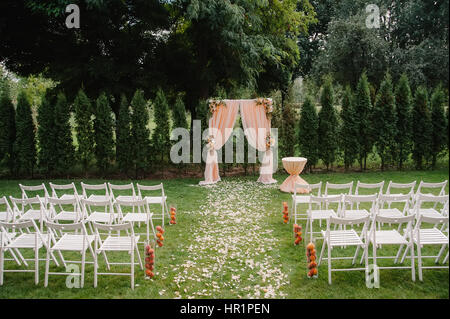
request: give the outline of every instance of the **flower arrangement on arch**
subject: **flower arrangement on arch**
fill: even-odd
[[[268,150],[275,145],[275,139],[272,137],[270,132],[268,132],[266,136],[266,149]]]
[[[212,135],[208,136],[208,137],[206,141],[207,146],[208,145],[210,150],[214,149],[215,141],[214,137],[215,136]]]
[[[265,98],[257,98],[256,101],[256,105],[260,106],[261,104],[264,108],[267,116],[271,115],[273,112],[273,103],[271,99]]]
[[[214,114],[217,109],[221,106],[222,106],[226,107],[226,103],[222,100],[218,99],[211,99],[209,105],[209,109],[211,114]]]

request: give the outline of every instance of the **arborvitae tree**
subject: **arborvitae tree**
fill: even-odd
[[[432,133],[431,156],[432,154],[432,168],[435,168],[438,155],[445,149],[447,142],[447,134],[446,130],[447,126],[444,108],[445,96],[441,86],[438,86],[434,91],[431,98],[431,111]]]
[[[358,127],[355,118],[354,97],[352,92],[350,86],[346,86],[342,100],[342,108],[340,114],[341,119],[340,134],[340,142],[339,144],[344,156],[344,165],[346,170],[350,168],[358,157]]]
[[[181,96],[177,96],[172,114],[173,118],[173,122],[174,128],[178,128],[178,127],[187,129],[188,128],[188,124],[186,114],[185,106],[183,100]]]
[[[147,167],[150,146],[149,141],[150,132],[147,126],[149,121],[149,116],[146,103],[144,96],[143,91],[137,90],[134,95],[131,104],[132,108],[131,125],[131,137],[132,141],[130,154],[132,158],[134,171],[136,180],[139,172]]]
[[[319,148],[318,129],[319,125],[319,121],[315,105],[311,97],[307,95],[301,109],[300,119],[299,122],[298,139],[300,155],[307,158],[307,166],[312,172],[312,169],[317,163],[319,157],[318,152]]]
[[[131,149],[131,116],[130,107],[127,100],[125,95],[122,95],[121,98],[119,111],[118,118],[116,122],[116,160],[119,168],[123,173],[127,174],[129,170],[132,166]]]
[[[396,144],[396,156],[398,169],[403,169],[403,163],[407,160],[411,150],[411,140],[412,128],[411,124],[412,100],[411,92],[406,74],[403,74],[398,83],[395,94],[396,102],[395,100],[396,106],[397,127]]]
[[[282,120],[281,133],[279,138],[281,155],[284,157],[294,156],[295,146],[296,143],[295,138],[295,112],[293,109],[293,104],[289,100],[284,103],[282,113]]]
[[[377,152],[381,159],[381,169],[384,170],[387,163],[395,157],[395,151],[396,143],[395,139],[397,135],[396,122],[397,122],[395,110],[395,99],[393,91],[392,83],[390,74],[388,72],[381,84],[377,95],[372,117],[372,129],[376,132],[374,141]]]
[[[5,81],[0,89],[1,90],[0,97],[0,164],[7,166],[11,174],[13,174],[15,158],[14,153],[14,142],[16,137],[15,114],[15,110],[10,97],[9,88],[7,81]]]
[[[97,166],[103,174],[105,174],[114,158],[114,142],[113,138],[114,122],[112,116],[112,111],[105,93],[101,93],[96,102],[96,109],[94,123],[95,147],[95,154]]]
[[[170,132],[169,111],[168,104],[164,92],[160,89],[158,89],[154,103],[154,111],[156,127],[155,128],[152,135],[152,142],[154,150],[158,152],[160,156],[161,163],[163,163],[164,157],[165,154],[169,154],[170,148]]]
[[[337,148],[337,138],[338,122],[334,105],[334,100],[332,83],[330,79],[327,79],[323,87],[321,97],[321,103],[322,107],[318,115],[319,121],[318,131],[319,147],[319,156],[326,166],[328,170],[335,160]]]
[[[55,140],[56,140],[55,119],[55,109],[52,103],[52,99],[51,94],[47,94],[42,99],[41,104],[38,109],[37,121],[38,125],[38,131],[37,135],[38,141],[38,166],[42,169],[46,175],[53,173],[56,165]]]
[[[17,169],[19,173],[23,172],[29,174],[33,177],[34,168],[36,163],[36,147],[35,128],[32,117],[31,108],[24,91],[20,91],[17,99],[16,120],[16,130],[15,153],[17,157]]]
[[[80,89],[75,99],[74,103],[75,117],[76,129],[76,133],[78,145],[77,154],[83,168],[83,171],[86,173],[93,156],[94,150],[94,141],[95,143],[92,115],[93,114],[92,109],[91,102],[82,89]]]
[[[74,161],[75,153],[73,143],[72,132],[70,122],[70,110],[69,105],[64,94],[60,92],[57,96],[57,99],[55,109],[55,137],[56,135],[55,151],[56,159],[55,168],[58,174],[67,173],[68,169],[72,167]]]
[[[431,116],[428,104],[428,96],[426,88],[421,86],[417,88],[414,98],[414,105],[412,117],[412,124],[413,128],[412,132],[413,148],[412,156],[418,170],[423,168],[423,159],[428,159],[431,152],[432,132]]]
[[[359,161],[361,170],[366,169],[367,156],[371,153],[373,146],[372,136],[372,132],[370,120],[372,108],[369,85],[366,74],[364,72],[360,78],[357,86],[355,98],[355,121],[358,128],[358,141]]]
[[[450,145],[449,128],[450,124],[449,117],[449,109],[447,106],[446,115],[447,131],[447,148],[450,154]]]

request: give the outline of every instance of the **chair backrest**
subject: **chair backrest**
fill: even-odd
[[[449,196],[445,195],[439,195],[441,196],[426,194],[419,194],[417,195],[416,200],[415,209],[418,210],[422,208],[422,204],[425,203],[436,203],[434,204],[441,203],[444,207],[447,202],[448,202],[449,198]]]
[[[13,210],[12,210],[10,205],[5,195],[4,197],[0,197],[0,212],[5,213],[5,220],[3,221],[8,221],[13,220],[14,216]],[[4,208],[1,207],[4,206]]]
[[[133,213],[134,212],[146,214],[148,215],[150,212],[149,206],[147,201],[144,199],[126,200],[122,200],[116,199],[114,203],[116,209],[119,214],[119,216],[123,217],[125,212],[124,211],[125,208],[132,208]]]
[[[322,182],[318,182],[320,183],[312,184],[307,184],[295,183],[294,188],[294,196],[298,195],[297,194],[297,189],[301,188],[306,189],[307,189],[310,196],[314,190],[317,190],[317,196],[321,196],[321,192]]]
[[[378,198],[377,211],[378,213],[378,210],[383,208],[386,203],[388,204],[389,208],[391,208],[391,204],[396,203],[400,204],[398,205],[403,205],[402,212],[404,216],[408,211],[410,206],[410,202],[412,194],[411,193],[409,194],[380,194]]]
[[[330,192],[330,190],[338,190],[340,191],[339,194],[346,194],[350,195],[352,194],[353,186],[353,180],[352,182],[339,184],[335,184],[327,182],[326,183],[325,191],[324,196],[331,195]]]
[[[327,220],[327,227],[326,234],[325,236],[329,238],[330,234],[331,226],[332,224],[336,225],[340,225],[349,226],[364,224],[362,229],[361,234],[363,238],[367,238],[367,232],[368,226],[370,222],[371,217],[369,216],[361,218],[346,218],[336,217],[330,216]]]
[[[376,227],[376,222],[387,224],[406,224],[411,223],[415,220],[415,216],[416,215],[412,214],[410,215],[399,217],[389,217],[377,215],[374,216],[374,220],[373,227]]]
[[[84,198],[80,199],[81,209],[83,213],[83,217],[85,218],[95,212],[99,212],[110,213],[111,215],[110,224],[113,220],[114,208],[112,202],[108,200],[104,201],[90,200]],[[96,210],[99,208],[104,211],[102,211]]]
[[[95,222],[92,223],[95,232],[96,234],[96,242],[100,237],[100,232],[98,231],[104,231],[108,232],[109,235],[114,234],[118,237],[126,237],[131,238],[130,243],[134,245],[135,244],[134,239],[135,241],[133,226],[131,222],[122,223],[118,224],[103,224]],[[126,236],[122,236],[121,234],[122,230],[126,232]]]
[[[87,190],[96,191],[105,191],[105,193],[102,192],[102,195],[109,196],[109,192],[108,190],[107,183],[106,182],[102,184],[87,184],[83,182],[81,182],[82,190],[82,195],[85,199],[89,197],[88,194]]]
[[[0,227],[3,231],[10,230],[19,230],[23,231],[25,229],[33,228],[35,232],[39,232],[39,230],[34,220],[28,220],[26,221],[6,222],[0,222]]]
[[[67,184],[55,184],[51,182],[49,184],[51,188],[52,192],[52,197],[60,198],[59,197],[61,196],[58,196],[57,191],[60,190],[66,191],[68,190],[72,190],[73,192],[72,196],[73,195],[78,196],[78,193],[75,185],[74,182]],[[65,191],[64,194],[67,194]]]
[[[165,196],[164,190],[163,183],[161,183],[157,185],[152,185],[150,186],[146,185],[142,185],[138,183],[136,184],[138,191],[138,197],[141,199],[145,197],[144,195],[143,197],[143,191],[147,192],[152,191],[156,191],[161,190],[161,196]]]
[[[414,230],[415,232],[419,230],[420,229],[422,224],[425,223],[431,224],[435,227],[438,225],[442,225],[444,226],[440,229],[446,229],[443,227],[447,226],[447,232],[448,230],[449,218],[448,216],[436,217],[422,215],[417,218],[417,221]]]
[[[433,194],[436,195],[445,195],[445,188],[448,182],[446,179],[445,181],[437,183],[430,183],[422,181],[419,184],[418,188],[416,192],[416,195],[421,194],[425,194],[424,189],[436,189],[438,190],[438,194]]]
[[[126,184],[122,185],[112,184],[108,182],[108,186],[112,197],[114,201],[118,195],[120,191],[126,191],[131,190],[131,192],[128,192],[127,195],[129,196],[133,196],[133,198],[137,198],[135,190],[133,183]],[[115,189],[116,193],[114,195],[114,191]]]
[[[29,193],[35,193],[34,196],[38,195],[43,199],[45,204],[47,198],[49,197],[49,194],[46,187],[44,183],[41,183],[43,184],[30,186],[19,184],[20,190],[21,188],[22,198],[26,198],[33,197],[33,195]],[[40,193],[41,194],[36,194],[36,193]]]
[[[37,194],[36,196],[27,198],[15,198],[11,196],[9,198],[13,206],[14,214],[16,215],[20,215],[20,216],[25,213],[25,209],[28,207],[30,209],[35,209],[32,204],[36,204],[39,205],[39,209],[43,209],[44,204],[40,197]]]
[[[360,204],[363,203],[370,203],[370,207],[369,211],[372,215],[375,211],[378,194],[373,194],[371,195],[343,195],[343,202],[342,211],[345,212],[348,204],[351,210],[356,203],[357,209],[360,209]]]
[[[386,193],[387,194],[396,194],[395,190],[393,193],[393,190],[398,189],[402,190],[401,191],[401,193],[396,193],[399,194],[413,194],[414,192],[414,188],[416,184],[416,181],[414,181],[410,183],[396,183],[392,181],[390,181],[387,188]]]
[[[365,194],[360,194],[362,189],[375,190],[376,192],[376,194],[382,194],[385,181],[384,183],[384,181],[377,183],[363,183],[358,180],[357,183],[357,185],[355,191],[355,195],[363,195]]]

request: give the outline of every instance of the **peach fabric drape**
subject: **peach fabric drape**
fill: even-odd
[[[285,169],[290,175],[282,184],[279,189],[284,192],[294,192],[295,187],[295,183],[308,185],[299,175],[302,171],[306,164],[307,160],[304,158],[289,157],[284,159],[283,157],[282,162]],[[304,188],[297,188],[297,193],[308,193],[308,190]]]
[[[271,150],[266,150],[266,137],[269,132],[270,134],[271,127],[271,123],[267,116],[263,105],[257,105],[255,100],[242,100],[240,108],[241,116],[245,135],[250,145],[259,151],[265,152],[263,158],[258,181],[265,184],[270,184],[278,182],[272,178],[273,170],[273,154]]]
[[[226,106],[219,106],[217,110],[212,115],[209,121],[209,135],[214,137],[215,142],[214,145],[214,149],[210,149],[207,154],[205,173],[205,180],[200,182],[200,185],[214,184],[220,181],[218,162],[217,150],[221,149],[232,133],[238,110],[239,110],[239,100],[232,100],[230,101],[226,101]]]

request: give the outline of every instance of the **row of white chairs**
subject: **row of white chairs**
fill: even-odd
[[[435,195],[445,195],[445,188],[448,182],[447,180],[437,183],[420,182],[416,191],[414,189],[416,185],[416,181],[409,183],[398,183],[391,181],[389,183],[385,193],[382,192],[385,184],[384,180],[378,183],[364,183],[357,181],[354,193],[353,194],[354,182],[336,184],[328,182],[325,183],[325,190],[322,194],[322,189],[323,183],[321,182],[314,184],[303,184],[295,183],[294,192],[292,196],[292,206],[294,214],[294,222],[297,223],[297,220],[306,220],[307,218],[306,210],[302,211],[297,211],[297,206],[303,204],[309,204],[311,194],[315,193],[318,196],[335,196],[340,194],[349,195],[363,195],[369,193],[376,194],[377,196],[394,194],[401,195],[410,194],[410,206],[414,205],[419,194],[432,194],[425,191],[427,190],[435,189]],[[306,190],[308,194],[298,194],[297,191],[301,189]]]

